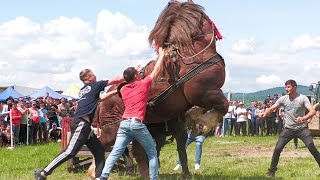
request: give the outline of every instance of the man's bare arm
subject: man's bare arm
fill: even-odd
[[[159,54],[158,59],[153,70],[150,75],[151,79],[153,79],[154,80],[159,74],[162,68],[163,62],[165,58],[164,59],[165,50],[161,47],[159,47]]]
[[[311,118],[316,114],[316,112],[313,106],[311,104],[306,107],[308,110],[309,111],[308,114],[304,115],[306,116],[301,117],[297,117],[296,122],[300,123],[304,121],[307,121]]]
[[[108,81],[107,85],[106,86],[117,84],[118,84],[124,81],[124,80],[123,76],[120,75]]]
[[[99,97],[100,99],[98,100],[102,101],[107,99],[116,94],[117,94],[117,90],[112,90],[114,91],[106,92],[105,92],[99,95]]]

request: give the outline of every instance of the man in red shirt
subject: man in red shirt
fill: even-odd
[[[122,117],[123,121],[121,121],[114,146],[113,150],[108,157],[106,161],[105,166],[102,172],[101,177],[96,179],[104,180],[108,178],[113,167],[115,163],[123,153],[128,144],[133,140],[137,140],[143,147],[148,157],[149,161],[149,175],[151,180],[158,179],[158,163],[156,147],[155,143],[150,133],[147,128],[143,122],[146,114],[147,98],[148,91],[150,88],[152,81],[157,77],[160,72],[164,59],[164,50],[160,46],[159,51],[159,56],[154,68],[154,69],[149,76],[142,80],[141,79],[136,69],[132,67],[127,68],[124,72],[123,76],[127,83],[120,91],[123,101],[125,109]]]

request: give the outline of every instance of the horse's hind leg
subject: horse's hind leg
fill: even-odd
[[[128,149],[133,147],[127,147],[125,151],[122,156],[123,156],[125,164],[126,172],[127,175],[132,176],[134,175],[134,167],[133,160],[130,153],[130,149]]]
[[[142,178],[146,180],[149,179],[149,174],[148,159],[146,154],[143,148],[137,141],[133,141],[132,144],[132,151],[133,155],[136,160],[138,167],[138,169]]]
[[[187,121],[187,126],[191,128],[194,134],[197,135],[205,134],[212,130],[217,124],[223,120],[223,116],[227,113],[228,109],[228,102],[222,91],[219,89],[215,89],[217,90],[212,90],[206,93],[203,99],[201,99],[200,104],[201,108],[199,109],[192,109],[186,117]],[[196,113],[194,117],[193,115],[196,112],[200,112],[203,110],[201,109],[207,110],[209,111],[204,111],[202,115],[198,113]]]

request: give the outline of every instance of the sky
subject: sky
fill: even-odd
[[[79,72],[86,67],[93,70],[99,80],[110,79],[122,74],[123,70],[127,67],[145,64],[157,56],[148,43],[147,38],[159,15],[169,1],[165,0],[119,0],[115,1],[99,0],[32,0],[28,1],[14,0],[2,0],[0,8],[0,86],[18,85],[37,88],[41,88],[46,85],[55,90],[66,90],[72,83],[82,88],[82,83],[79,79]],[[234,0],[194,0],[194,2],[204,7],[208,16],[213,20],[224,38],[217,42],[217,50],[224,57],[226,65],[226,80],[222,90],[226,91],[248,93],[275,87],[284,86],[284,82],[289,79],[295,79],[299,85],[308,85],[320,81],[320,13],[318,9],[320,5],[320,1],[314,0],[303,1],[299,0],[244,0],[240,1]]]

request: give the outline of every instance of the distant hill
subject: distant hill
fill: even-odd
[[[274,87],[276,88],[272,88],[255,92],[251,93],[232,93],[232,100],[236,100],[243,101],[244,98],[244,102],[247,105],[249,105],[252,100],[256,100],[262,102],[264,101],[267,95],[271,95],[270,96],[272,99],[275,93],[276,94],[277,93],[280,97],[282,93],[285,93],[286,95],[285,87]],[[309,87],[307,86],[298,85],[297,92],[306,95],[313,95],[313,94],[310,90],[309,92]],[[224,93],[226,97],[227,97],[227,93]]]

